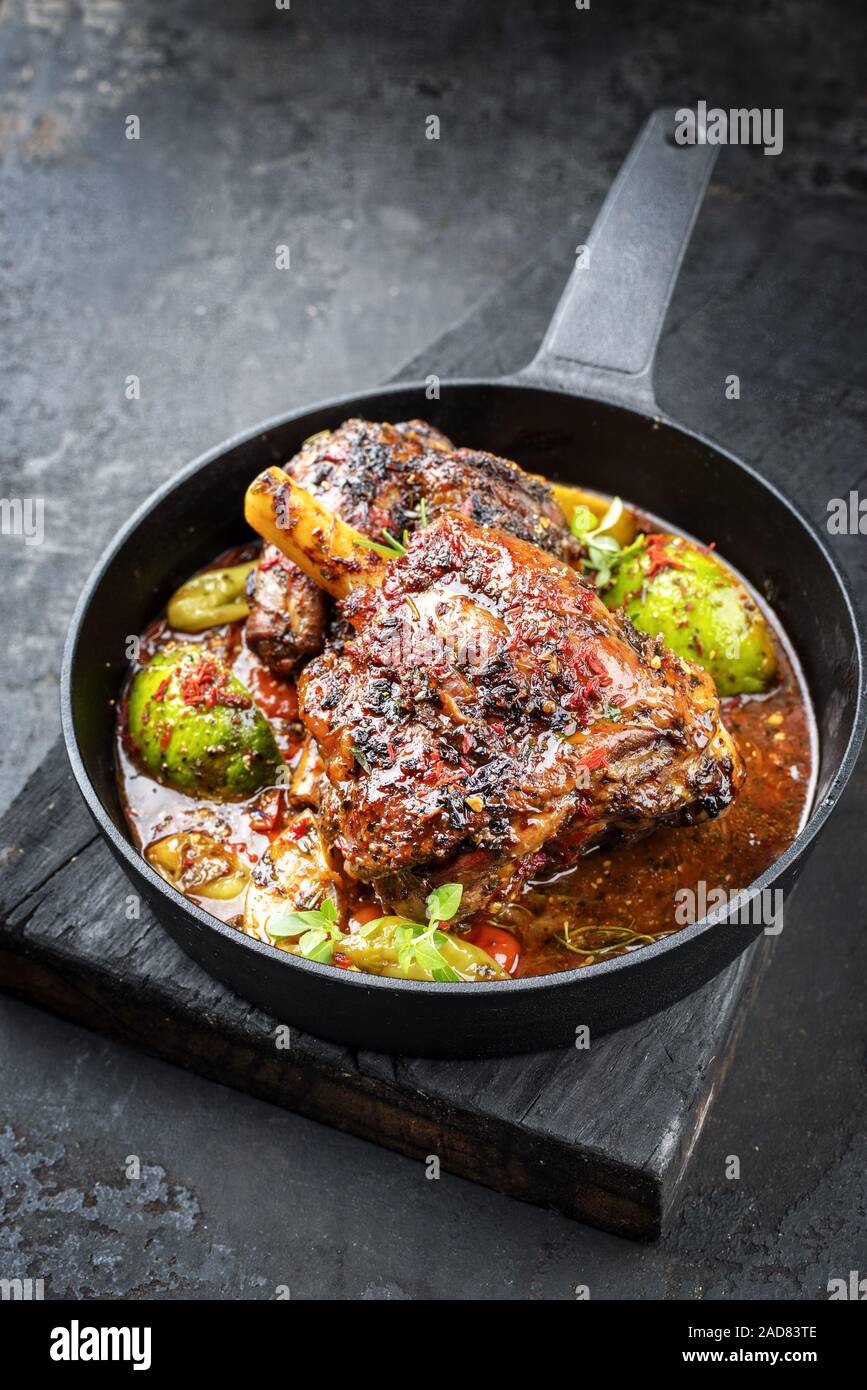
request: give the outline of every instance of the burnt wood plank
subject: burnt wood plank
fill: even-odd
[[[744,982],[756,976],[751,952],[703,990],[658,1018],[594,1042],[589,1050],[475,1062],[388,1058],[331,1044],[292,1030],[289,1048],[277,1047],[276,1022],[211,978],[179,950],[142,903],[138,921],[125,916],[131,887],[98,838],[62,759],[54,755],[45,762],[0,824],[0,856],[7,865],[0,908],[0,982],[7,991],[222,1082],[420,1158],[434,1152],[451,1171],[628,1236],[656,1235],[716,1079],[715,1068],[745,997]],[[40,809],[66,807],[52,860],[40,840]]]

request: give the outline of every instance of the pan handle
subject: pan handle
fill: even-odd
[[[579,248],[577,261],[536,357],[515,379],[606,399],[657,414],[652,379],[655,351],[681,263],[719,148],[708,144],[679,145],[674,142],[675,110],[659,109],[648,119],[614,182],[592,228],[586,248]]]

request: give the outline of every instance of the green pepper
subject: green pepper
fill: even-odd
[[[426,965],[423,953],[403,952],[404,959],[401,963],[401,939],[413,925],[400,916],[385,916],[362,928],[360,932],[343,936],[338,948],[358,969],[379,975],[407,979],[431,980],[435,978],[433,971]],[[460,936],[437,929],[434,939],[439,955],[460,981],[504,980],[509,978],[507,972],[486,952]],[[422,926],[415,931],[422,932]]]
[[[194,577],[181,586],[174,594],[167,605],[168,624],[177,631],[194,633],[244,618],[249,614],[249,607],[246,596],[246,581],[258,562],[249,562],[227,568],[207,571]]]
[[[196,831],[184,831],[171,834],[149,844],[145,851],[145,858],[170,884],[184,894],[210,899],[229,900],[240,895],[248,885],[249,873],[237,854],[228,846],[209,833]]]
[[[214,654],[199,645],[169,646],[160,650],[133,678],[128,697],[128,732],[133,747],[148,773],[183,792],[225,799],[242,799],[275,781],[282,763],[270,725],[242,684]]]
[[[746,589],[714,554],[680,537],[652,533],[636,544],[615,568],[612,581],[600,594],[610,609],[623,606],[637,629],[652,636],[661,635],[665,644],[678,655],[699,664],[711,674],[721,696],[764,692],[774,678],[777,662],[774,641],[768,623]]]

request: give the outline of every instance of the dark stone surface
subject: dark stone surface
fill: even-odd
[[[746,149],[723,154],[709,201],[715,218],[700,223],[661,349],[659,399],[778,478],[821,525],[828,498],[864,484],[864,158],[857,7],[835,4],[596,6],[419,4],[302,6],[130,3],[5,0],[0,9],[0,216],[3,222],[1,495],[45,497],[47,533],[41,548],[0,540],[4,582],[3,795],[8,801],[54,740],[58,653],[69,612],[94,555],[133,506],[189,456],[260,417],[386,377],[500,280],[572,214],[586,226],[644,114],[659,102],[785,106],[787,147],[777,160]],[[50,1293],[263,1298],[285,1283],[299,1296],[562,1298],[588,1283],[593,1297],[822,1297],[828,1278],[865,1268],[864,1126],[865,972],[864,767],[802,883],[728,1081],[702,1137],[675,1229],[655,1247],[636,1248],[448,1177],[428,1183],[420,1166],[193,1077],[3,999],[0,1008],[5,1169],[0,1272],[48,1278]],[[837,547],[854,581],[866,592],[865,538],[849,537]],[[719,383],[729,370],[741,374],[742,400],[726,403]],[[292,271],[274,270],[274,246],[291,244]],[[441,114],[442,140],[424,140],[424,117]],[[140,1185],[123,1177],[127,1154],[143,1161]],[[141,116],[142,140],[123,139],[127,114]],[[128,374],[142,378],[141,401],[124,400]],[[726,1181],[725,1159],[740,1157],[742,1179]]]

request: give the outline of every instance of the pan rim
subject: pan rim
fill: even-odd
[[[68,629],[62,658],[60,688],[61,727],[67,754],[77,785],[95,822],[117,857],[171,905],[179,905],[199,927],[218,932],[233,948],[246,949],[332,985],[336,983],[378,995],[410,994],[476,997],[465,983],[402,980],[360,972],[336,971],[331,966],[294,956],[227,925],[185,897],[158,875],[115,824],[92,783],[79,749],[72,708],[72,681],[82,625],[106,569],[151,511],[192,477],[238,447],[313,413],[339,410],[385,395],[425,391],[426,382],[409,379],[382,384],[364,391],[328,398],[268,419],[202,453],[153,491],[114,534],[94,564],[76,603]],[[793,841],[771,865],[727,906],[637,951],[587,966],[540,976],[496,982],[497,998],[527,995],[546,989],[579,989],[607,976],[654,961],[679,947],[697,941],[709,931],[725,926],[743,900],[750,901],[805,853],[825,824],[852,775],[867,728],[864,649],[860,616],[841,566],[799,507],[756,469],[707,436],[684,425],[660,409],[651,410],[515,374],[499,378],[446,378],[441,383],[441,389],[518,390],[565,396],[614,409],[649,423],[667,426],[698,445],[714,452],[762,486],[801,526],[824,559],[841,594],[854,642],[857,686],[851,732],[830,786]]]

